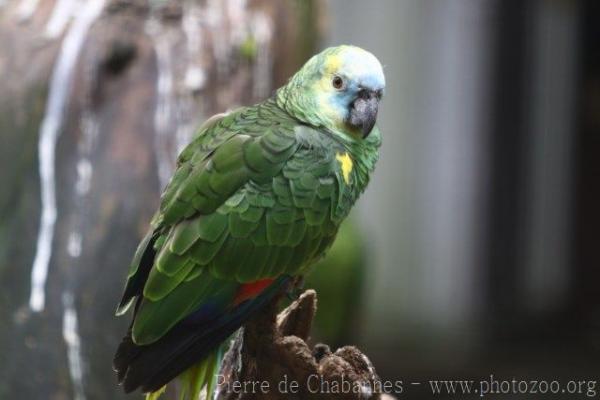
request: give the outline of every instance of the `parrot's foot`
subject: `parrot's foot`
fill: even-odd
[[[251,320],[235,338],[225,358],[220,371],[219,391],[216,400],[286,400],[290,397],[281,385],[283,378],[298,384],[295,398],[301,399],[338,400],[342,399],[355,400],[364,399],[365,388],[371,390],[369,398],[380,399],[381,391],[381,382],[368,358],[355,347],[347,346],[332,352],[328,345],[318,344],[313,348],[308,344],[312,322],[316,312],[317,300],[315,290],[307,290],[287,308],[277,314],[276,303],[272,303],[255,319]],[[311,376],[319,377],[319,381],[324,382],[329,385],[339,381],[340,376],[344,376],[352,388],[358,388],[341,397],[339,392],[316,392],[307,383]],[[269,389],[265,392],[243,391],[235,390],[235,386],[252,384],[254,382],[266,382]]]
[[[300,290],[296,289],[291,289],[287,294],[287,299],[291,301],[296,301],[299,297],[301,293]]]
[[[304,291],[305,280],[303,276],[298,276],[294,281],[287,293],[287,298],[291,301],[296,301]]]

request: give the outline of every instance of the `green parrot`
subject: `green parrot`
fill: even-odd
[[[178,157],[177,168],[162,195],[159,209],[152,220],[150,228],[134,255],[117,316],[133,307],[133,320],[114,357],[113,366],[126,393],[140,388],[150,399],[157,398],[168,382],[179,376],[182,383],[182,397],[196,399],[203,388],[212,396],[223,351],[229,337],[267,304],[288,291],[331,246],[341,223],[366,187],[377,160],[381,139],[375,123],[385,84],[382,66],[374,55],[358,47],[344,45],[327,49],[311,58],[293,77],[270,98],[259,104],[212,117],[201,126],[197,135]]]

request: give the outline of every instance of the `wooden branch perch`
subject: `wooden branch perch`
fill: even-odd
[[[261,315],[248,324],[238,333],[225,357],[219,376],[218,400],[269,399],[382,399],[377,383],[380,381],[370,360],[355,347],[351,346],[343,347],[332,353],[326,344],[318,344],[311,348],[307,343],[317,305],[317,298],[315,290],[307,290],[287,308],[277,315],[277,302],[272,302]]]

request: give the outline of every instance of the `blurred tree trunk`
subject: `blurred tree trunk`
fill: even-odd
[[[133,252],[157,206],[161,187],[166,183],[179,149],[190,139],[195,127],[210,115],[267,98],[314,50],[319,33],[321,4],[311,1],[168,1],[82,0],[0,0],[0,174],[0,361],[0,399],[123,399],[111,367],[112,354],[128,323],[128,318],[115,319],[113,314]],[[38,279],[37,299],[32,299],[31,271],[37,254],[40,277],[47,268],[47,280]],[[42,162],[56,167],[54,173],[39,174],[40,150]],[[43,242],[50,243],[49,263],[44,264]],[[52,203],[55,198],[56,222],[52,225]],[[50,236],[37,237],[43,225]],[[45,223],[40,223],[44,208],[47,212]]]

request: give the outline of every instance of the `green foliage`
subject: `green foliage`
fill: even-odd
[[[313,288],[317,291],[319,300],[318,309],[315,320],[315,330],[317,339],[337,346],[345,345],[352,335],[356,333],[356,322],[360,314],[364,288],[364,282],[368,267],[365,246],[358,227],[353,219],[349,217],[341,226],[335,242],[324,258],[318,262],[307,277],[306,287]]]
[[[246,59],[250,61],[254,61],[257,55],[258,47],[256,39],[252,35],[248,35],[242,43],[239,50],[241,55]]]

